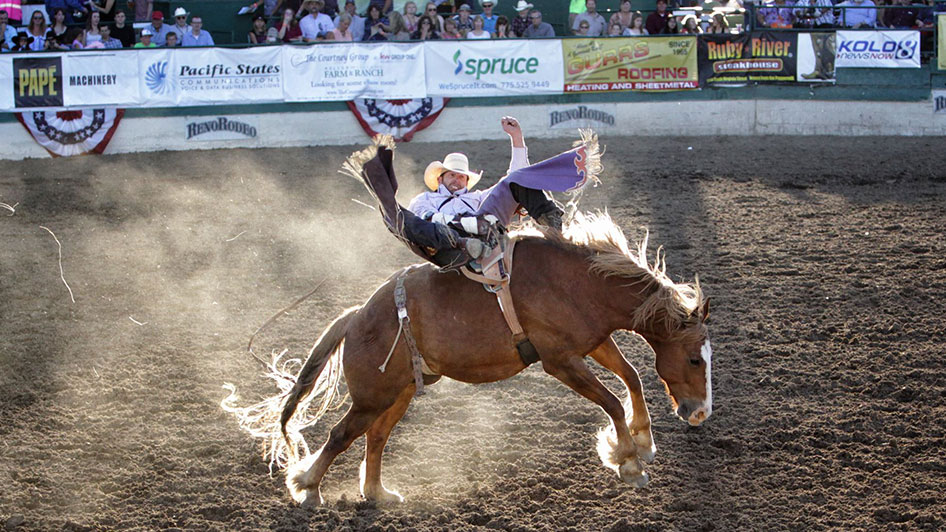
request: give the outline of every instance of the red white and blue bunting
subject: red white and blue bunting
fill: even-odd
[[[39,111],[15,113],[16,117],[24,126],[38,143],[54,157],[93,154],[101,154],[109,143],[124,113],[123,109],[106,108],[74,111]]]
[[[359,99],[347,102],[350,108],[366,133],[372,137],[379,134],[385,134],[392,135],[397,142],[409,142],[415,133],[427,127],[433,123],[442,111],[449,99],[440,97],[427,98],[403,100]]]

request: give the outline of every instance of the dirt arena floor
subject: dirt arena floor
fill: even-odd
[[[17,162],[0,164],[0,201],[17,207],[0,214],[0,527],[21,530],[480,530],[618,531],[639,530],[942,530],[946,525],[946,174],[941,138],[605,138],[603,184],[584,195],[584,209],[607,209],[634,240],[650,228],[652,244],[666,247],[669,274],[677,281],[699,276],[712,301],[714,416],[695,429],[673,417],[645,343],[627,332],[616,336],[626,355],[641,372],[659,449],[647,488],[632,490],[601,465],[593,445],[605,414],[534,366],[509,381],[477,386],[443,380],[413,404],[387,445],[385,483],[406,497],[403,506],[381,507],[360,500],[357,482],[363,439],[340,457],[322,484],[327,506],[309,511],[292,505],[280,476],[270,477],[257,445],[220,406],[225,381],[236,385],[244,405],[274,392],[244,348],[256,327],[326,277],[324,289],[258,336],[257,352],[287,349],[301,357],[330,319],[346,306],[362,302],[385,277],[415,259],[384,231],[377,214],[352,200],[370,201],[363,188],[336,170],[354,147],[160,153]],[[508,143],[500,141],[401,145],[396,158],[405,202],[419,187],[425,163],[459,147],[486,169],[488,183],[506,170]],[[568,148],[567,141],[531,141],[534,162]],[[328,428],[321,425],[307,435],[312,447],[321,446]],[[608,386],[623,393],[618,379],[597,368]],[[50,229],[62,243],[63,284],[56,245]]]

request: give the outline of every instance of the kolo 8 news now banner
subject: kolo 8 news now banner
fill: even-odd
[[[920,32],[913,30],[903,30],[899,31],[837,31],[837,42],[836,67],[841,68],[920,68]]]
[[[643,91],[670,91],[699,89],[699,80],[697,62],[697,40],[695,36],[654,37],[640,37],[589,39],[565,39],[561,41],[562,53],[564,61],[564,92],[601,92],[630,90]]]

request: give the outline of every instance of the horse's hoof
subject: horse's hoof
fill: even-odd
[[[619,468],[618,472],[622,480],[626,483],[634,487],[639,488],[644,487],[649,481],[649,477],[647,473],[643,471],[640,461],[632,458],[625,461]]]
[[[379,493],[373,493],[369,495],[365,495],[365,499],[380,504],[398,504],[403,502],[404,498],[398,493],[382,488]]]
[[[304,496],[300,502],[300,507],[304,509],[313,509],[324,505],[324,500],[319,491],[307,490],[305,491]]]

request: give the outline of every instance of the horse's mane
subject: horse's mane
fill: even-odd
[[[666,331],[674,333],[683,332],[692,323],[699,323],[699,311],[704,300],[698,279],[693,283],[674,283],[665,273],[666,265],[661,248],[657,250],[653,263],[647,262],[648,233],[632,251],[623,232],[611,219],[607,213],[583,213],[578,211],[566,222],[562,232],[536,226],[522,229],[518,234],[523,236],[534,235],[560,246],[578,248],[587,253],[590,273],[609,277],[614,276],[627,279],[630,284],[643,284],[642,293],[650,293],[634,312],[632,321],[634,330],[654,329],[655,320],[664,322],[656,325]]]

